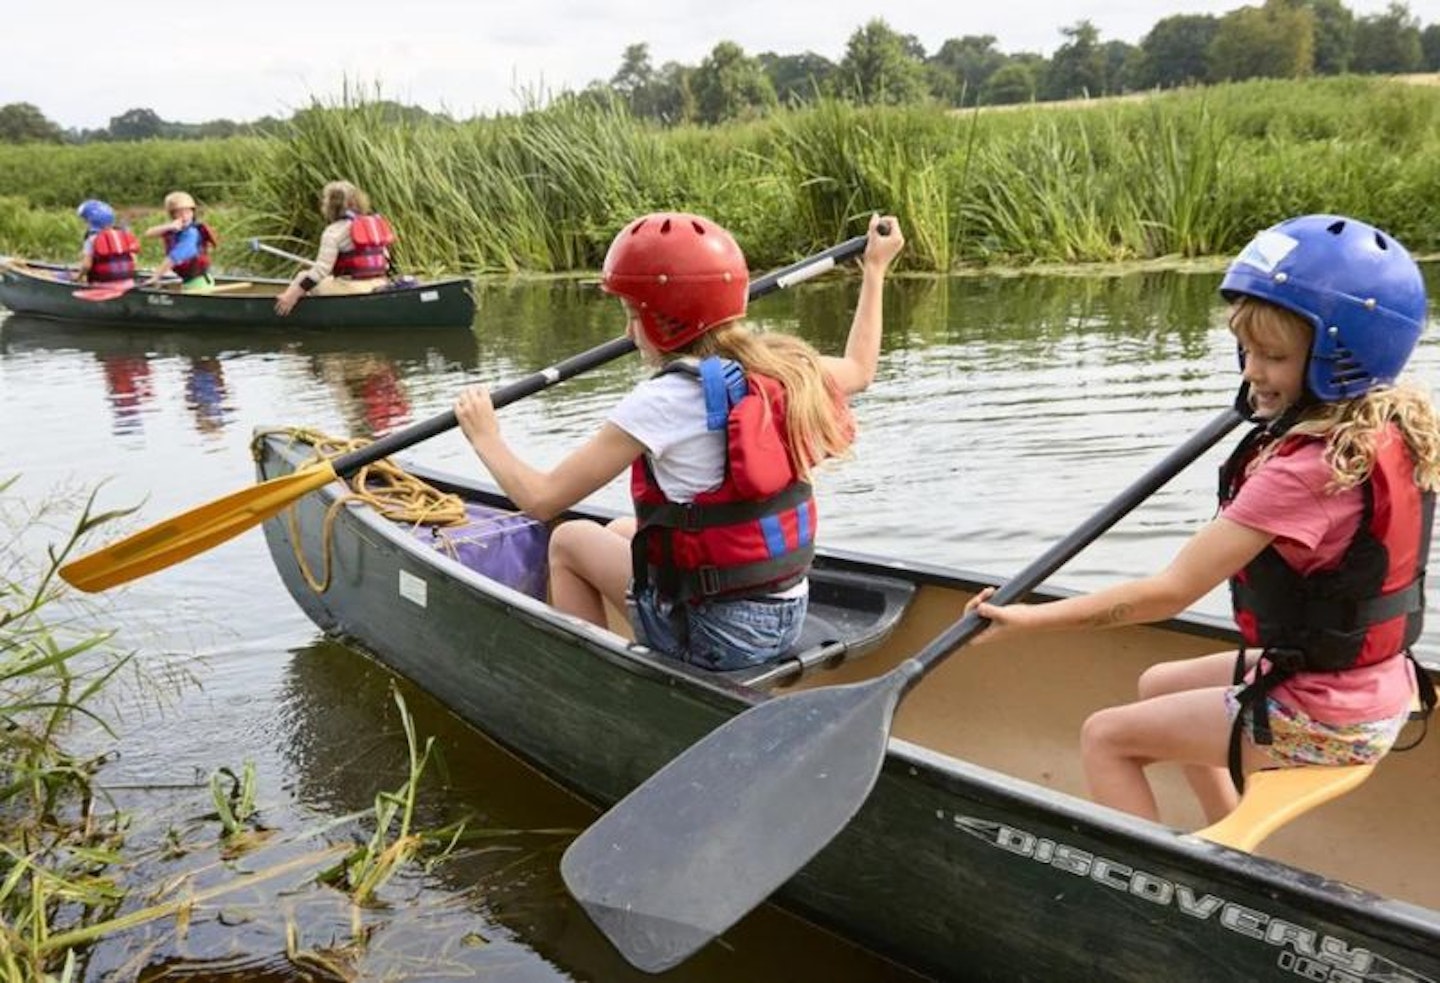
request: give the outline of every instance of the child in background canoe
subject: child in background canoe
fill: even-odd
[[[186,292],[206,292],[214,288],[214,280],[209,271],[211,250],[217,241],[207,225],[197,220],[197,206],[192,196],[182,191],[175,191],[166,195],[163,205],[170,220],[143,232],[144,237],[162,237],[166,253],[164,260],[143,286],[153,288],[166,273],[173,271],[182,280],[182,290]]]
[[[743,253],[728,232],[704,217],[665,212],[635,219],[615,238],[604,261],[602,289],[622,299],[629,336],[657,372],[627,395],[593,437],[547,473],[522,462],[503,440],[489,394],[482,386],[465,390],[454,407],[461,426],[478,457],[517,506],[538,519],[554,518],[629,469],[637,519],[621,518],[606,526],[580,519],[556,527],[549,547],[553,604],[596,625],[607,625],[604,601],[629,612],[637,639],[659,653],[711,669],[737,669],[782,656],[798,639],[808,602],[808,571],[814,546],[816,508],[808,480],[815,465],[846,452],[855,436],[846,398],[867,388],[875,374],[882,328],[882,291],[886,269],[904,242],[896,219],[871,220],[860,296],[843,358],[821,356],[805,341],[782,333],[756,334],[739,322],[747,307],[748,271]]]
[[[1080,738],[1091,793],[1099,802],[1149,819],[1159,818],[1144,766],[1161,761],[1181,763],[1209,821],[1216,822],[1235,807],[1245,772],[1266,768],[1373,763],[1391,750],[1418,689],[1428,710],[1435,694],[1424,672],[1412,670],[1409,649],[1420,633],[1434,491],[1440,486],[1440,421],[1426,389],[1394,383],[1422,334],[1428,301],[1419,269],[1399,242],[1363,222],[1326,214],[1289,220],[1259,234],[1233,262],[1221,284],[1239,351],[1242,379],[1237,405],[1258,424],[1221,469],[1220,514],[1194,535],[1164,571],[1086,595],[1038,605],[992,606],[986,589],[969,607],[993,623],[976,641],[987,642],[1032,631],[1159,622],[1184,610],[1228,577],[1242,650],[1152,666],[1139,678],[1139,702],[1098,711],[1085,722]]]
[[[328,224],[321,234],[319,251],[313,265],[300,272],[276,299],[275,311],[284,317],[306,295],[340,295],[370,293],[384,286],[390,269],[389,247],[397,239],[384,216],[372,213],[367,195],[347,181],[334,181],[325,185],[320,194],[319,208]]]
[[[89,199],[77,207],[77,215],[88,224],[82,244],[80,261],[75,276],[76,280],[93,283],[112,283],[131,281],[136,273],[135,255],[140,251],[140,242],[128,228],[116,228],[113,208],[104,201]]]

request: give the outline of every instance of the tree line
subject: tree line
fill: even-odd
[[[872,20],[852,34],[838,63],[816,53],[748,55],[735,41],[721,40],[698,66],[670,61],[655,67],[646,42],[627,45],[615,75],[560,98],[623,103],[635,117],[667,125],[712,124],[760,117],[777,108],[831,98],[862,105],[937,103],[958,108],[1064,100],[1259,78],[1292,78],[1346,74],[1400,74],[1440,70],[1440,24],[1422,25],[1406,3],[1395,1],[1382,13],[1358,17],[1339,0],[1266,0],[1261,6],[1243,6],[1222,15],[1178,14],[1160,19],[1137,44],[1105,39],[1088,19],[1059,30],[1065,40],[1049,58],[1034,52],[1000,52],[992,34],[949,38],[930,54],[914,35],[897,33],[882,19]],[[148,108],[129,109],[98,130],[63,129],[28,102],[0,106],[0,142],[76,142],[193,139],[277,132],[288,122],[269,117],[245,124],[223,119],[194,124],[165,121]],[[385,102],[397,121],[450,118],[417,107]]]

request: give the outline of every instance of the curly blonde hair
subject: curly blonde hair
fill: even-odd
[[[826,460],[847,457],[855,436],[855,423],[844,398],[824,368],[820,354],[803,339],[780,332],[756,333],[741,322],[733,321],[704,334],[672,356],[690,355],[701,359],[713,355],[738,361],[745,370],[777,379],[786,391],[786,435],[792,465],[800,479],[807,481],[815,468]]]
[[[1352,489],[1368,479],[1375,461],[1380,435],[1393,423],[1399,430],[1415,462],[1415,482],[1423,491],[1440,491],[1440,418],[1427,390],[1410,383],[1378,386],[1352,399],[1308,405],[1287,433],[1322,438],[1325,443],[1324,459],[1331,469],[1333,490]],[[1257,298],[1241,297],[1232,307],[1228,323],[1239,341],[1255,346],[1298,346],[1309,352],[1314,329],[1308,321],[1292,312]],[[1277,447],[1273,443],[1258,455],[1253,467],[1265,460]]]
[[[338,180],[327,183],[321,191],[319,205],[323,216],[327,222],[335,222],[344,217],[348,211],[366,215],[370,210],[370,203],[367,195],[348,181]]]

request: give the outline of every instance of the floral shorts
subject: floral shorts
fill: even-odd
[[[1352,724],[1335,725],[1312,720],[1304,712],[1267,697],[1266,702],[1273,742],[1270,746],[1256,745],[1279,765],[1291,767],[1309,765],[1343,766],[1375,763],[1390,750],[1409,717],[1408,710],[1390,719]],[[1228,715],[1233,722],[1239,710],[1237,693],[1245,687],[1237,685],[1226,689],[1225,700]],[[1251,734],[1247,717],[1245,734]]]

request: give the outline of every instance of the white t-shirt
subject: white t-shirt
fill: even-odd
[[[657,481],[668,500],[679,503],[690,503],[698,494],[715,489],[724,479],[726,430],[706,430],[706,406],[699,379],[684,372],[669,372],[641,381],[612,411],[608,420],[645,446]]]

